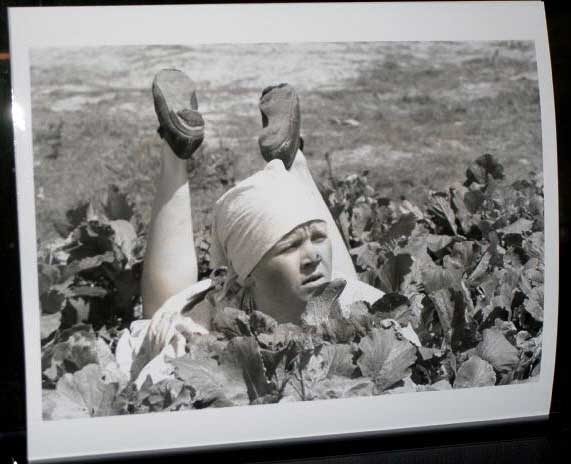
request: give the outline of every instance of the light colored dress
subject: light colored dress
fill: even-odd
[[[213,290],[191,308],[189,315],[180,314],[192,299],[212,287],[213,283],[211,279],[205,279],[190,286],[168,299],[159,309],[151,319],[134,321],[129,329],[125,329],[118,342],[116,350],[116,357],[122,370],[133,379],[139,388],[149,375],[154,383],[173,375],[172,365],[165,360],[185,355],[186,338],[179,331],[204,335],[209,333],[214,315],[217,311],[229,306],[239,308],[240,304],[240,294],[233,294],[228,298],[218,298],[217,291]],[[385,294],[381,291],[356,279],[350,279],[338,299],[342,314],[348,317],[351,312],[351,305],[359,300],[372,304]]]

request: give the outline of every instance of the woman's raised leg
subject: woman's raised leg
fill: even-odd
[[[306,159],[302,151],[297,150],[290,172],[296,176],[308,189],[309,194],[322,206],[327,220],[329,235],[332,245],[332,258],[333,278],[341,277],[349,280],[358,278],[356,271],[349,253],[339,230],[313,179]]]
[[[178,159],[165,142],[162,147],[160,172],[156,185],[156,192],[152,209],[151,221],[147,235],[147,243],[142,280],[143,314],[145,318],[151,318],[158,308],[170,297],[197,281],[198,274],[196,253],[194,244],[191,214],[191,201],[185,160]]]
[[[334,220],[321,195],[310,172],[307,162],[300,148],[300,111],[298,97],[293,87],[286,83],[267,87],[262,92],[259,103],[259,107],[262,115],[262,130],[258,140],[263,158],[268,162],[274,159],[281,159],[288,170],[307,186],[308,192],[322,208],[327,220],[330,239],[332,243],[333,259],[333,277],[340,277],[348,279],[357,279],[357,274],[346,246]]]
[[[155,110],[159,124],[159,133],[164,141],[161,151],[161,165],[147,238],[147,243],[142,280],[143,316],[150,319],[166,300],[197,281],[198,272],[192,225],[190,192],[187,175],[187,161],[201,144],[204,136],[204,121],[199,111],[194,85],[187,75],[177,69],[163,69],[157,73],[153,81],[152,88]]]

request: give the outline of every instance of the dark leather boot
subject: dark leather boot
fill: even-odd
[[[158,134],[165,139],[175,154],[182,159],[188,159],[201,144],[204,138],[204,120],[198,110],[198,105],[193,83],[185,73],[175,69],[163,69],[156,74],[152,86],[152,91],[155,109],[159,123]]]

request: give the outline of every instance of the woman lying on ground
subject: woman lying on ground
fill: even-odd
[[[197,282],[198,269],[192,230],[191,201],[185,162],[202,143],[205,123],[198,111],[195,94],[187,76],[177,70],[163,70],[157,76],[153,84],[155,107],[160,124],[159,133],[166,142],[161,157],[161,167],[147,240],[142,287],[144,317],[151,320],[141,332],[143,339],[132,374],[136,372],[171,344],[176,355],[183,355],[187,335],[208,333],[215,310],[230,306],[249,311],[256,309],[270,316],[280,323],[298,323],[311,296],[334,278],[342,278],[348,282],[337,300],[343,309],[355,301],[366,301],[372,304],[384,294],[379,290],[359,281],[351,259],[334,221],[315,184],[300,146],[300,122],[298,97],[292,87],[284,84],[264,90],[260,99],[263,127],[259,140],[262,155],[268,163],[265,168],[239,183],[224,194],[215,204],[211,256],[215,266],[228,269],[221,283],[215,278]],[[180,108],[180,103],[191,101],[191,108]],[[193,298],[198,301],[187,313],[188,304]],[[207,292],[209,297],[200,299]]]

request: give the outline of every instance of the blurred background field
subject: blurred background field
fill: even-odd
[[[256,140],[262,123],[257,105],[263,87],[284,81],[293,85],[299,92],[306,154],[315,177],[326,183],[329,177],[326,153],[335,176],[368,171],[369,182],[384,195],[423,204],[430,190],[442,189],[463,176],[468,163],[486,152],[494,155],[504,166],[509,181],[542,170],[541,125],[534,46],[532,42],[400,42],[390,43],[269,44],[35,49],[31,55],[33,149],[38,241],[43,242],[57,237],[57,225],[65,220],[65,210],[114,184],[127,193],[141,212],[144,223],[148,223],[163,141],[159,139],[150,88],[154,74],[163,68],[173,67],[186,71],[196,84],[200,108],[207,123],[205,143],[189,164],[195,231],[208,223],[212,203],[235,182],[263,166]]]

